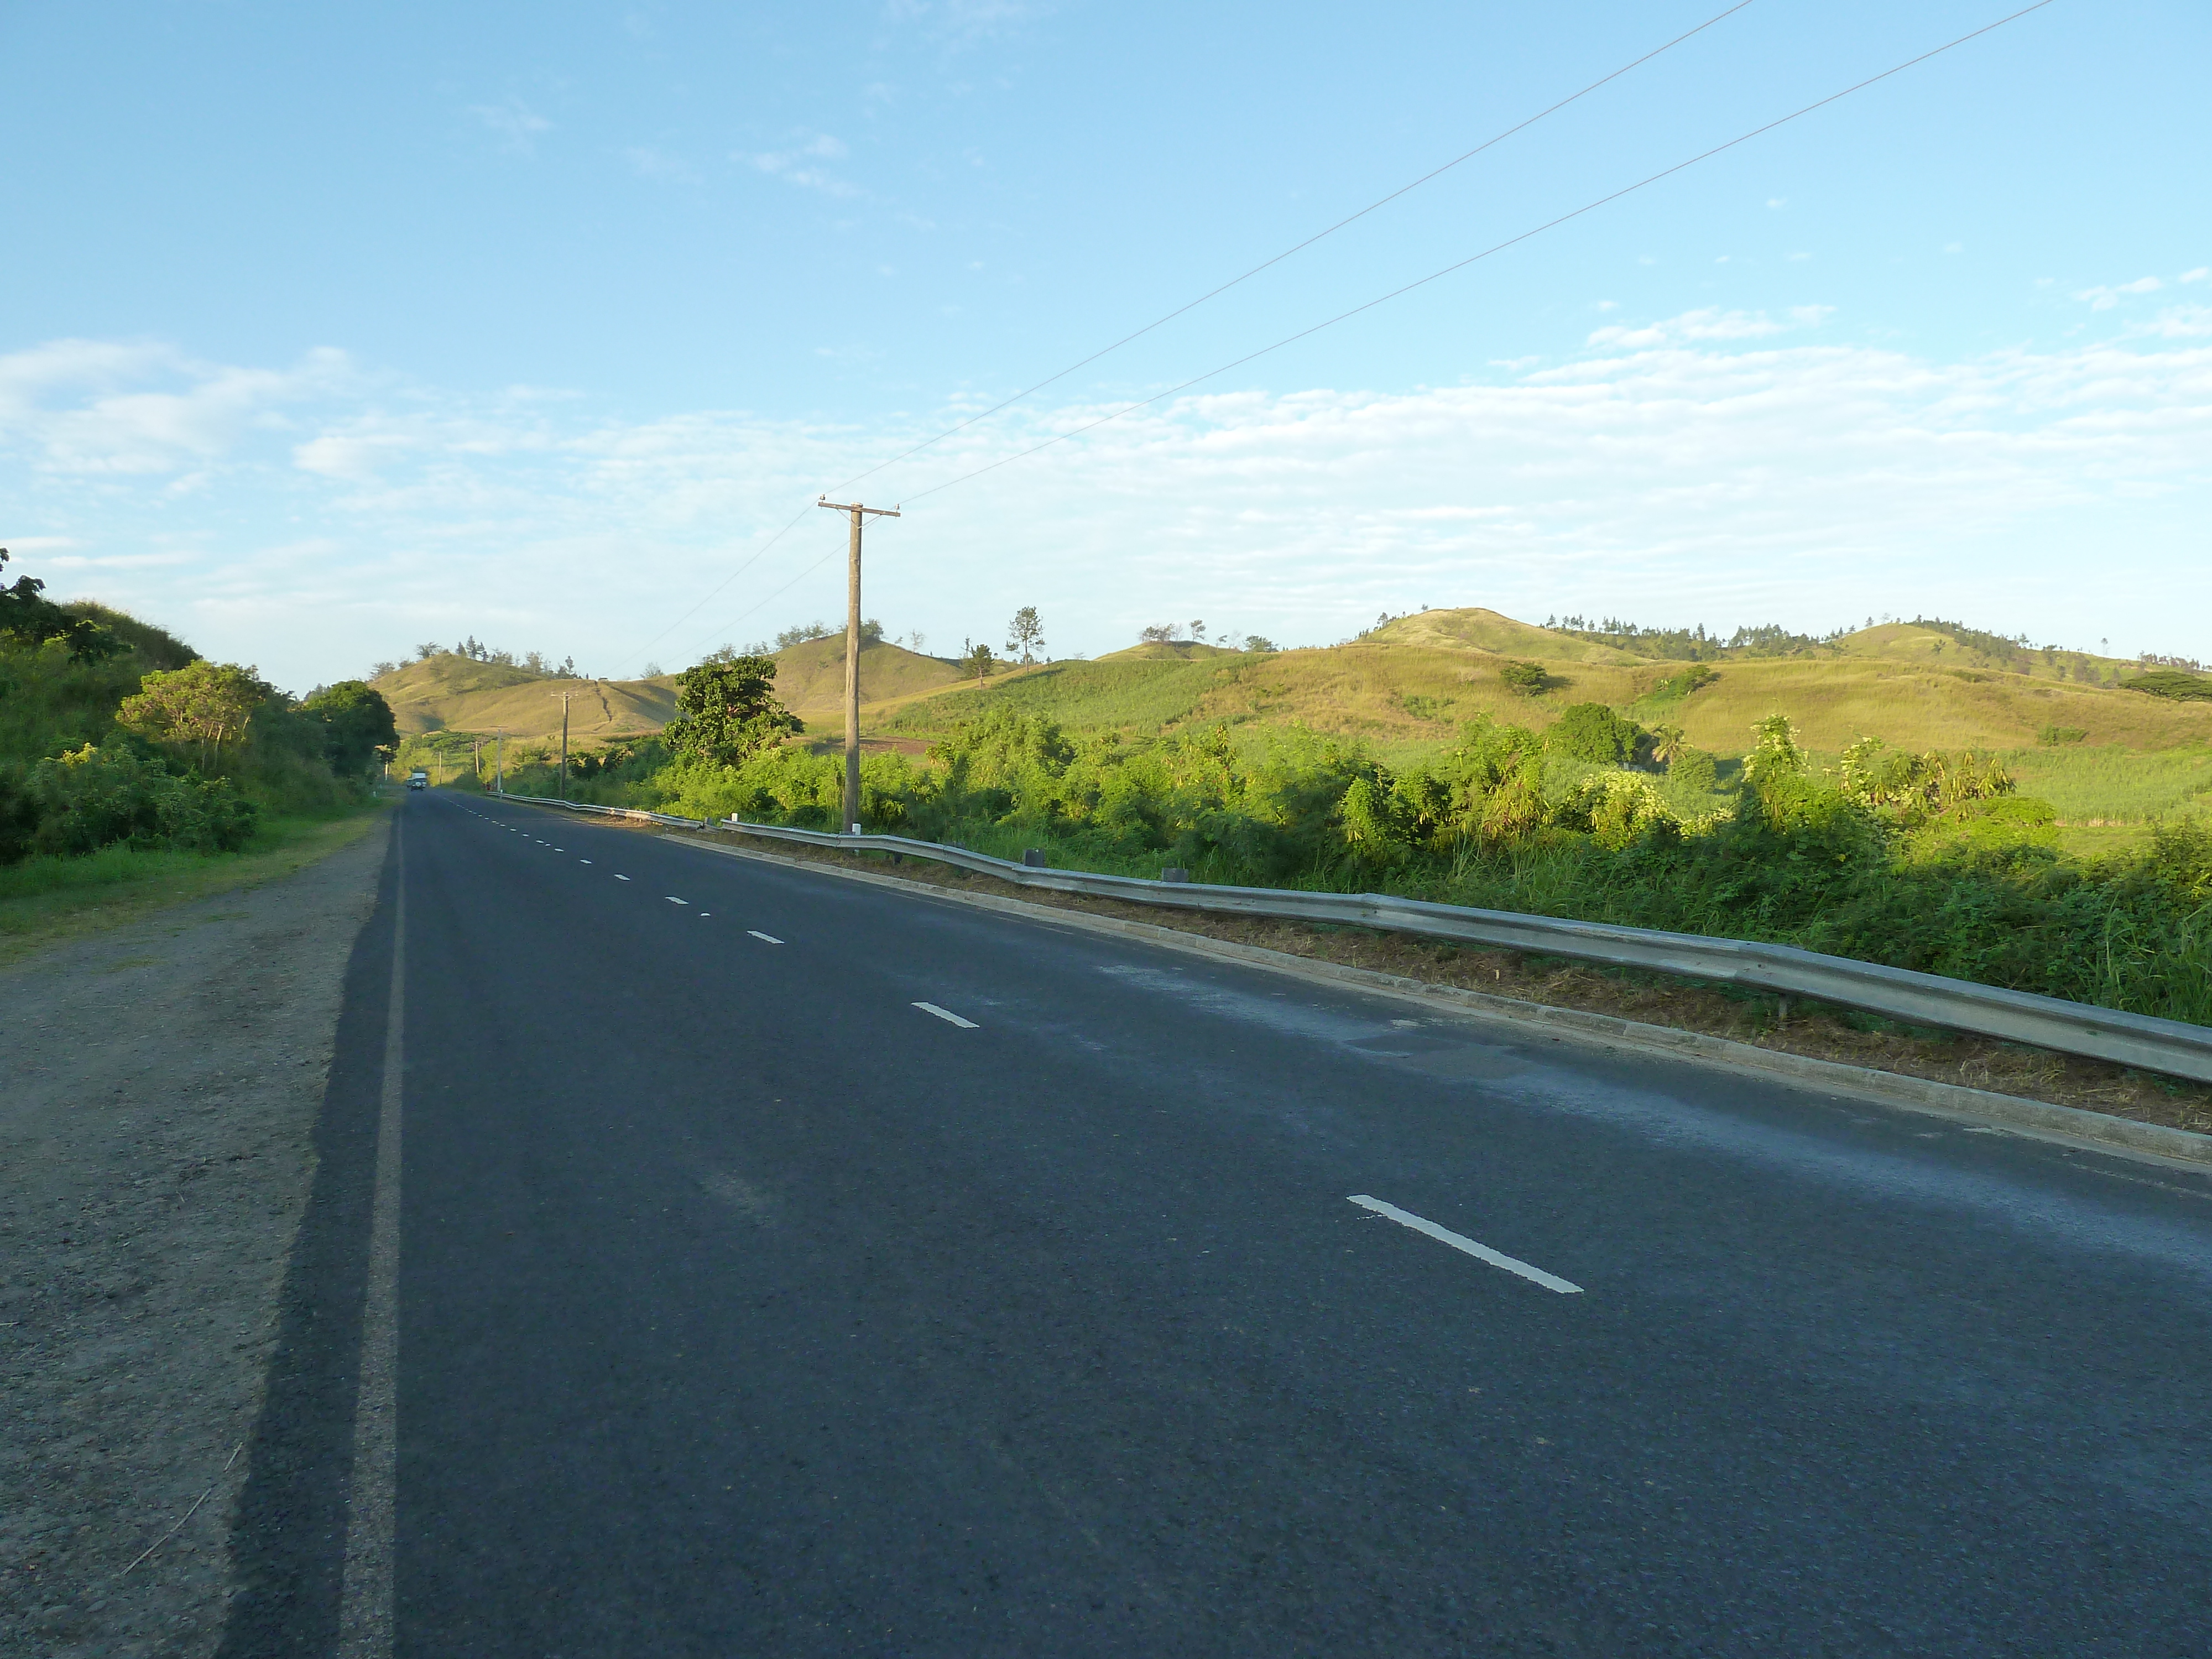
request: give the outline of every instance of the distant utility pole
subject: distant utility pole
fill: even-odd
[[[851,514],[848,558],[848,608],[846,660],[845,757],[846,761],[842,822],[848,833],[857,834],[860,831],[860,750],[859,747],[860,668],[861,617],[861,553],[864,516],[900,516],[898,510],[870,508],[860,504],[833,504],[820,497],[817,506]]]
[[[562,691],[548,695],[558,698],[563,703],[560,769],[559,798],[565,801],[566,796],[567,769],[568,763],[568,747],[569,699],[574,694],[571,691]]]
[[[495,793],[503,794],[503,728],[495,728]]]

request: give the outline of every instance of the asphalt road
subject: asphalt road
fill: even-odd
[[[240,1526],[228,1654],[333,1651],[349,1531],[378,1499],[352,1469],[394,911],[406,890],[390,1633],[346,1650],[447,1655],[2202,1654],[2212,1649],[2212,1179],[1678,1064],[1629,1057],[1153,947],[711,853],[496,801],[434,793],[409,799],[381,910],[357,950],[307,1224]],[[1355,1194],[1474,1243],[1507,1266],[1413,1228]]]

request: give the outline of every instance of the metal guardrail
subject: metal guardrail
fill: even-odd
[[[1870,1012],[1911,1024],[1993,1037],[2202,1082],[2212,1082],[2212,1028],[1772,945],[1461,907],[1388,896],[1234,887],[1093,874],[1024,865],[947,845],[891,836],[845,835],[729,820],[713,821],[538,798],[507,796],[510,799],[687,829],[719,830],[845,851],[876,851],[943,862],[1026,887],[1114,898],[1151,906],[1369,927],[1735,984]]]

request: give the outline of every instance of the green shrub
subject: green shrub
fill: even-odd
[[[1547,750],[1574,759],[1601,766],[1624,765],[1634,758],[1642,730],[1604,704],[1586,702],[1570,706],[1563,711],[1558,722],[1544,734]]]
[[[40,763],[33,773],[28,791],[38,813],[29,850],[65,855],[84,854],[118,842],[197,852],[234,852],[252,837],[256,811],[226,780],[173,775],[153,758],[118,745],[105,750],[88,746]]]
[[[1510,690],[1519,695],[1534,696],[1547,690],[1552,682],[1541,663],[1531,661],[1509,660],[1499,665],[1499,678]]]
[[[2188,701],[2212,701],[2212,677],[2179,669],[2162,668],[2148,671],[2121,682],[2122,688],[2161,697]]]
[[[1717,769],[1715,758],[1709,751],[1686,747],[1668,767],[1668,777],[1686,790],[1709,793],[1717,787]]]

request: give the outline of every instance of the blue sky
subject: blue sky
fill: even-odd
[[[1021,5],[289,6],[172,3],[0,8],[0,542],[56,592],[106,598],[299,688],[462,633],[623,674],[840,610],[839,528],[813,495],[1094,350],[1709,18],[1724,6]],[[2212,25],[2202,6],[2063,1],[1772,134],[1146,410],[934,495],[932,487],[1230,361],[2003,15],[1958,0],[1838,8],[1761,1],[1241,287],[861,487],[915,509],[872,538],[868,610],[945,652],[1037,604],[1055,652],[1102,653],[1170,618],[1317,643],[1425,603],[1809,629],[1921,610],[2069,645],[2212,655],[2212,113],[2201,88]]]

